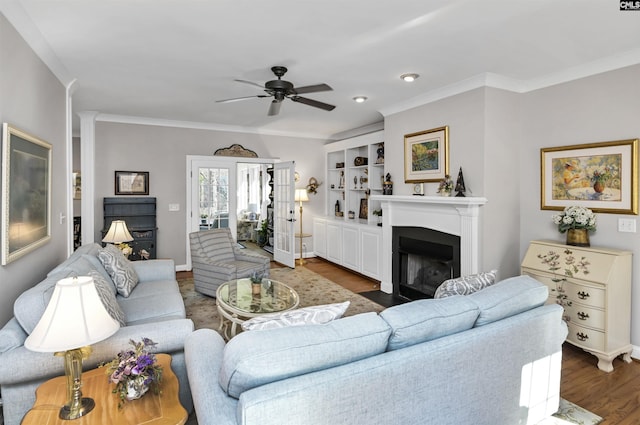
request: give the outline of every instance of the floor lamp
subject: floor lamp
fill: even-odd
[[[303,212],[303,207],[302,202],[305,202],[309,201],[308,195],[306,189],[295,189],[295,202],[299,202],[300,220],[300,230],[299,234],[300,242],[300,254],[299,265],[304,265],[303,252],[303,224],[302,220]]]

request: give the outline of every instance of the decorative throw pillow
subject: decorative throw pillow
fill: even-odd
[[[444,281],[436,290],[433,298],[443,298],[455,295],[468,295],[480,290],[495,283],[497,272],[495,269],[489,272],[485,272],[477,274],[464,276]]]
[[[278,313],[267,314],[245,321],[242,325],[242,329],[246,331],[255,330],[273,329],[291,326],[297,326],[311,324],[323,324],[342,317],[342,316],[350,304],[350,301],[345,301],[347,302],[307,307]]]
[[[112,318],[119,322],[120,326],[126,326],[125,314],[117,302],[113,285],[109,282],[97,271],[89,271],[88,275],[93,278],[96,289],[105,308]]]
[[[99,250],[98,257],[115,285],[117,292],[124,297],[128,297],[133,289],[138,284],[138,277],[129,260],[127,260],[119,249],[113,245],[109,244],[104,248]]]

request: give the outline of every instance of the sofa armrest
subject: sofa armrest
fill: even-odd
[[[222,362],[225,343],[221,336],[216,332],[210,329],[199,329],[188,336],[185,345],[185,357],[189,382],[199,425],[236,425],[236,412],[237,400],[227,396],[219,385],[218,376]]]
[[[214,261],[208,258],[202,258],[197,263],[196,261],[192,262],[193,268],[197,268],[199,264],[198,263],[206,265],[207,270],[224,273],[235,273],[236,267],[235,265],[225,262],[218,261]]]
[[[137,341],[144,337],[149,338],[158,344],[155,351],[161,353],[183,352],[185,338],[193,332],[194,326],[190,319],[177,319],[166,321],[129,326],[121,328],[113,335],[107,339],[91,346],[92,354],[83,361],[83,370],[95,368],[98,364],[112,360],[118,352],[129,347],[129,340],[132,339]],[[64,375],[64,361],[62,357],[56,357],[51,353],[33,352],[21,346],[0,355],[0,384],[16,384],[36,380],[44,380],[52,377]]]
[[[269,264],[270,260],[268,257],[257,254],[247,253],[241,252],[240,250],[234,249],[235,259],[237,260],[250,262],[260,264]]]
[[[141,282],[157,280],[175,280],[176,273],[174,260],[170,259],[153,259],[155,260],[132,261],[131,263],[138,277]]]

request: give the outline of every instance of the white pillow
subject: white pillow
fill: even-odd
[[[468,295],[478,291],[495,283],[497,273],[496,269],[486,272],[472,275],[468,275],[444,281],[436,290],[433,298],[443,298],[455,295]]]
[[[350,301],[346,301],[341,303],[313,306],[277,313],[266,314],[246,321],[242,324],[243,331],[272,329],[290,326],[298,326],[310,324],[324,324],[341,317],[350,305]]]

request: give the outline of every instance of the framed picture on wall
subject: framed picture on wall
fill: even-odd
[[[541,149],[541,209],[560,210],[572,205],[583,206],[600,213],[638,214],[638,171],[637,167],[638,155],[638,139],[625,140],[546,148]]]
[[[115,195],[149,195],[149,172],[133,171],[115,171]]]
[[[364,198],[363,197],[360,201],[359,218],[362,219],[368,219],[368,199]]]
[[[4,122],[2,144],[2,225],[1,264],[5,265],[32,251],[46,243],[51,239],[50,231],[51,203],[51,145]]]
[[[449,153],[448,126],[433,129],[405,135],[404,138],[404,159],[405,183],[412,183],[435,182],[442,180],[449,172]]]

